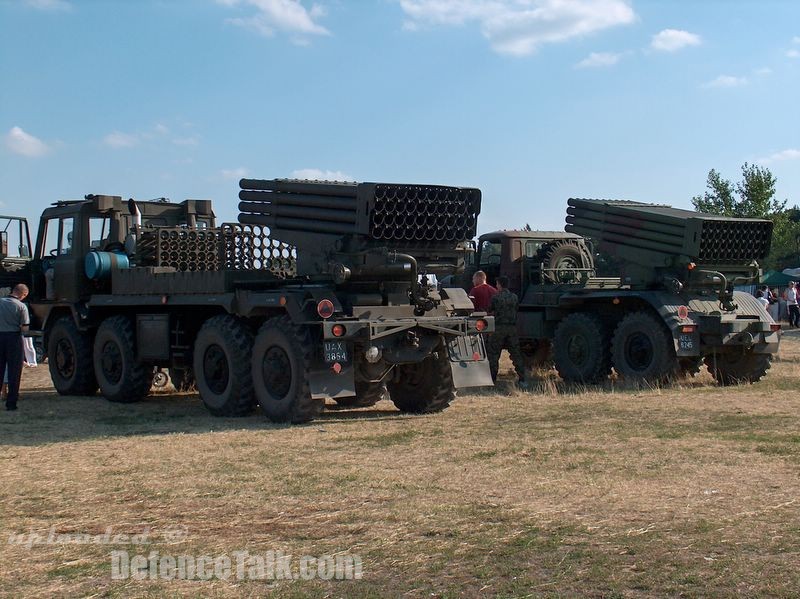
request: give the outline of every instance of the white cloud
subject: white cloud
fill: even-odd
[[[5,143],[7,148],[12,152],[16,154],[32,158],[41,157],[49,153],[51,149],[50,146],[38,138],[26,132],[18,126],[13,126],[5,136]]]
[[[754,74],[760,76],[766,76],[772,74],[772,69],[768,67],[762,67],[762,68],[755,69]]]
[[[249,170],[243,167],[237,167],[239,168],[227,169],[222,169],[220,173],[223,179],[230,180],[237,180],[242,178],[247,177]]]
[[[241,27],[252,30],[261,35],[271,37],[278,31],[291,34],[293,42],[299,45],[305,45],[309,42],[305,36],[312,35],[327,35],[331,32],[315,21],[326,15],[326,9],[322,6],[315,4],[308,9],[298,0],[216,0],[221,4],[231,7],[242,6],[249,6],[256,9],[256,14],[245,17],[228,18],[225,22]]]
[[[674,52],[685,47],[701,45],[702,41],[700,36],[683,30],[670,29],[666,29],[653,36],[651,43],[651,48],[655,50],[667,52]]]
[[[759,159],[756,161],[763,164],[767,164],[777,162],[793,160],[800,160],[800,149],[790,148],[777,152],[765,157]]]
[[[24,0],[25,5],[38,10],[49,11],[68,11],[72,9],[71,3],[66,0]]]
[[[296,179],[302,179],[328,181],[354,181],[355,179],[351,176],[341,171],[337,171],[323,170],[311,168],[294,170],[291,174],[291,178]]]
[[[791,49],[786,52],[786,56],[790,58],[800,58],[800,50],[792,49]]]
[[[744,77],[739,77],[727,75],[721,75],[703,85],[703,87],[710,88],[724,88],[739,87],[748,84],[748,79]]]
[[[130,134],[118,131],[114,131],[104,137],[103,142],[106,145],[112,148],[128,148],[136,146],[140,143],[140,135],[136,134]]]
[[[792,43],[800,45],[800,36],[796,36],[792,38]]]
[[[428,26],[462,26],[474,23],[478,24],[482,33],[496,52],[519,56],[532,54],[543,44],[559,42],[617,26],[633,23],[636,16],[627,0],[398,0],[407,18],[404,27],[409,30],[416,30]]]
[[[589,56],[576,64],[576,68],[592,68],[609,67],[618,63],[622,55],[618,53],[596,53],[594,52],[589,54]]]

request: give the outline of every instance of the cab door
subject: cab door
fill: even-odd
[[[77,301],[80,278],[83,271],[82,256],[78,256],[74,250],[73,245],[77,238],[74,228],[75,220],[74,216],[55,216],[44,221],[44,242],[41,253],[42,273],[45,279],[46,299],[58,301]]]

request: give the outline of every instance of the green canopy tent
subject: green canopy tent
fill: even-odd
[[[771,270],[763,273],[759,283],[773,287],[786,287],[790,281],[796,281],[800,280],[800,277],[793,277],[774,270]]]

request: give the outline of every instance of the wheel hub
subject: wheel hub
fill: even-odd
[[[108,382],[115,384],[121,380],[122,376],[122,357],[120,349],[116,343],[109,341],[103,345],[101,357],[101,366],[103,374]]]
[[[67,339],[60,339],[56,346],[56,364],[58,371],[63,377],[68,379],[73,375],[75,366],[74,349]]]
[[[567,347],[567,352],[571,362],[576,365],[580,366],[586,363],[589,357],[589,345],[586,338],[583,335],[577,334],[570,337]]]
[[[279,400],[283,399],[289,394],[292,380],[292,373],[291,364],[288,356],[282,348],[275,346],[271,346],[265,353],[262,362],[262,373],[266,388],[271,396]]]
[[[651,340],[645,333],[635,333],[626,340],[625,347],[625,357],[628,364],[633,370],[640,372],[645,370],[652,364],[654,357],[654,348]]]
[[[213,344],[206,349],[203,359],[203,373],[205,381],[212,392],[219,395],[223,393],[227,387],[229,382],[229,367],[227,357],[222,349],[219,345]]]

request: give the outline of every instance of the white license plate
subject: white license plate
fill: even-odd
[[[324,341],[323,352],[324,350],[324,361],[327,363],[344,362],[348,362],[348,355],[347,346],[345,341]]]
[[[678,343],[679,350],[687,351],[688,350],[690,351],[695,349],[695,345],[694,336],[691,334],[679,334]]]

